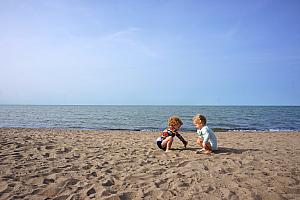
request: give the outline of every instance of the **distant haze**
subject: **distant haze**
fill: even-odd
[[[79,104],[190,105],[300,105],[300,1],[296,0],[206,1],[202,0],[172,1],[153,0],[149,1],[131,0],[70,1],[64,0],[30,0],[26,1],[12,0],[0,0],[0,104]]]

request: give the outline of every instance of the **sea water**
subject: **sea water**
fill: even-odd
[[[207,125],[215,130],[224,131],[230,130],[245,131],[300,131],[300,106],[142,106],[88,105],[48,105],[0,105],[0,127],[50,128],[69,128],[86,129],[109,130],[137,130],[144,131],[149,130],[154,131],[164,129],[167,125],[167,119],[171,116],[175,115],[180,117],[183,122],[182,131],[194,131],[195,129],[192,123],[193,116],[198,113],[205,115],[207,119]]]

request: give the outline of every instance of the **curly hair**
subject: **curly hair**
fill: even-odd
[[[198,124],[199,122],[199,124],[202,123],[205,125],[206,125],[206,121],[207,121],[205,116],[201,115],[202,114],[197,114],[197,115],[193,117],[193,122]]]
[[[168,126],[172,126],[181,125],[179,126],[183,125],[183,123],[180,118],[176,116],[173,116],[169,118],[168,121]]]

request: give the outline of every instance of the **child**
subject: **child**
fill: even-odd
[[[181,141],[184,145],[185,149],[188,143],[178,132],[178,131],[183,123],[182,122],[178,117],[174,116],[173,116],[169,118],[168,123],[168,128],[163,131],[160,136],[156,141],[159,148],[166,151],[168,153],[172,145],[174,136],[177,136]]]
[[[202,115],[198,114],[193,118],[193,122],[195,126],[197,129],[197,133],[199,137],[198,136],[197,142],[203,149],[202,148],[199,152],[198,150],[197,153],[204,151],[205,154],[209,154],[213,152],[211,151],[217,150],[217,139],[213,131],[207,126],[206,125],[206,118]]]

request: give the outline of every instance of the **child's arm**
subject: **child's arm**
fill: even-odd
[[[203,143],[202,144],[204,148],[208,142],[208,141],[210,137],[209,131],[205,128],[202,130]]]
[[[208,143],[210,137],[209,133],[206,129],[204,130],[203,131],[203,147],[205,148],[206,147],[206,143]]]
[[[178,132],[176,135],[181,141],[184,145],[185,149],[188,143],[185,139],[184,141],[184,139]]]

